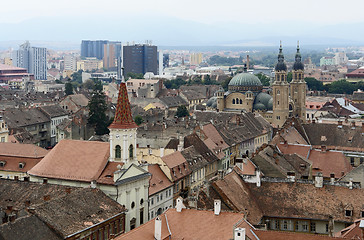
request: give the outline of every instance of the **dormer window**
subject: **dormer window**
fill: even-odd
[[[352,210],[345,210],[345,216],[347,217],[351,217],[353,212]]]
[[[19,163],[19,165],[18,165],[20,169],[23,169],[25,165],[25,163]]]
[[[6,165],[6,161],[0,161],[0,167],[4,167]]]

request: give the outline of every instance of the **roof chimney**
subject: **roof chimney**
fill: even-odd
[[[251,56],[247,55],[247,67],[246,65],[247,69],[248,70],[249,70],[250,64],[250,57]]]
[[[164,151],[165,149],[164,148],[160,148],[160,157],[164,157]]]
[[[355,129],[356,125],[355,121],[352,121],[351,124],[352,129]]]
[[[244,240],[246,239],[245,234],[245,230],[246,232],[245,228],[235,228],[234,231],[234,240]]]
[[[221,200],[217,199],[215,199],[214,202],[214,213],[215,215],[219,215],[221,210]]]
[[[255,170],[256,176],[256,186],[259,187],[261,186],[261,181],[260,174],[261,174],[259,169],[258,168]]]
[[[184,206],[182,197],[178,197],[176,200],[176,210],[177,212],[181,212],[183,208],[184,210],[186,207]]]
[[[338,122],[338,128],[342,128],[342,123],[343,123],[340,119]]]
[[[184,146],[184,138],[185,137],[181,136],[179,138],[178,150],[177,148],[178,151],[182,151]]]
[[[353,180],[351,177],[349,180],[349,184],[348,185],[349,189],[353,189]]]
[[[324,187],[323,186],[323,177],[321,172],[319,172],[318,172],[316,177],[315,175],[315,187],[320,188]]]
[[[160,216],[157,216],[155,220],[155,229],[154,236],[155,240],[161,240],[161,234],[162,222],[160,218]]]
[[[332,173],[330,175],[330,183],[333,184],[334,184],[335,180],[335,175],[336,174]]]
[[[326,152],[327,148],[326,145],[322,145],[321,147],[321,151],[322,153]]]

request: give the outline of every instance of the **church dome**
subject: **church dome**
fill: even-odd
[[[259,78],[252,74],[248,73],[241,73],[239,74],[238,74],[232,78],[229,84],[229,86],[262,86],[262,84],[259,79]]]
[[[256,110],[272,110],[273,108],[273,100],[272,96],[266,93],[259,93],[256,97],[253,105],[253,109]]]

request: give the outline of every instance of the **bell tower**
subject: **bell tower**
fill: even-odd
[[[282,50],[282,44],[280,44],[279,52],[278,57],[278,62],[275,67],[275,79],[272,85],[273,95],[273,112],[272,123],[278,128],[282,127],[289,115],[289,85],[287,81],[287,67],[284,61],[284,56]]]
[[[126,163],[136,161],[136,151],[137,125],[134,121],[131,114],[130,104],[128,98],[126,86],[125,82],[121,82],[119,89],[117,105],[114,120],[110,126],[108,127],[110,131],[110,161],[118,161]]]
[[[297,51],[295,57],[295,62],[293,66],[292,77],[292,81],[290,85],[291,87],[291,97],[294,104],[293,116],[297,117],[304,121],[305,121],[306,117],[306,83],[304,79],[304,65],[301,61],[301,56],[300,52],[299,43],[297,45]]]

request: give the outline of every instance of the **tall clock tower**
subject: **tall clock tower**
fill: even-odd
[[[129,100],[128,99],[127,91],[125,82],[120,83],[119,91],[116,111],[115,115],[114,120],[110,126],[108,127],[110,131],[110,161],[118,161],[126,163],[136,161],[136,147],[137,129],[137,125],[134,121],[132,117]]]

